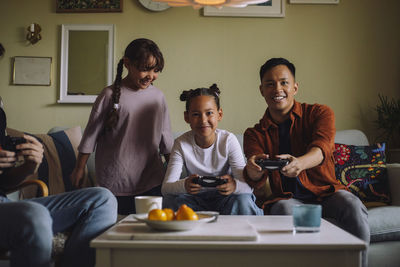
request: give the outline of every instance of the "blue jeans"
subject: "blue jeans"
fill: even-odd
[[[258,207],[255,203],[255,196],[252,194],[231,194],[227,196],[221,195],[215,190],[208,191],[197,194],[189,194],[169,195],[163,196],[163,208],[170,208],[176,211],[182,204],[186,204],[195,211],[216,211],[223,215],[264,215],[263,210]]]
[[[320,203],[322,206],[322,217],[330,219],[334,219],[334,223],[338,225],[341,228],[363,240],[369,245],[370,239],[370,230],[368,222],[368,212],[366,208],[359,198],[350,192],[343,190],[339,190],[332,195],[323,199]],[[270,210],[269,214],[274,215],[292,215],[292,206],[303,203],[303,201],[291,198],[293,199],[282,200],[278,201],[270,206]],[[367,266],[367,252],[364,250],[362,257],[362,266]]]
[[[57,195],[20,201],[12,202],[5,198],[0,196],[0,248],[11,250],[11,266],[50,266],[53,234],[67,231],[71,234],[66,242],[62,262],[64,266],[95,266],[95,250],[89,247],[90,241],[116,222],[117,214],[117,202],[112,193],[107,189],[99,187],[82,189]]]

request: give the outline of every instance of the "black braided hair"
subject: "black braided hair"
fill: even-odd
[[[162,54],[160,50],[157,45],[151,40],[143,38],[139,38],[134,40],[129,44],[125,50],[124,54],[124,58],[126,58],[140,71],[148,69],[150,67],[151,69],[155,68],[157,71],[161,72],[164,66],[164,59]],[[121,58],[117,67],[117,73],[113,84],[112,103],[111,109],[106,119],[105,126],[105,130],[108,131],[114,128],[117,124],[119,117],[118,113],[119,105],[119,101],[121,93],[121,88],[123,68],[124,64]],[[156,62],[154,66],[148,66],[148,59],[152,56],[155,58]]]
[[[119,118],[118,108],[119,110],[119,100],[121,93],[121,86],[123,67],[123,59],[120,59],[120,60],[117,67],[117,72],[115,80],[113,86],[112,100],[112,104],[113,104],[109,113],[106,119],[105,128],[106,131],[109,131],[116,126]]]
[[[220,99],[219,95],[221,94],[220,90],[215,83],[208,88],[201,88],[186,90],[181,93],[180,98],[181,101],[186,101],[186,111],[189,111],[190,103],[191,99],[195,97],[203,95],[212,96],[214,99],[217,106],[218,110],[220,109]]]

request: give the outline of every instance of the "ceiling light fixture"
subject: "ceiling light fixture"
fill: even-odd
[[[206,6],[221,7],[225,6],[232,7],[246,7],[247,5],[254,4],[258,4],[271,1],[272,0],[157,0],[157,2],[162,2],[166,3],[170,6],[174,7],[191,6],[196,9]]]

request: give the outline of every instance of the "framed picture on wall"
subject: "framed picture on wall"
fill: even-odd
[[[56,12],[61,13],[90,12],[94,13],[97,12],[101,13],[102,12],[122,12],[122,6],[123,0],[83,0],[79,1],[63,0],[56,0]]]
[[[289,3],[292,4],[338,4],[339,2],[339,0],[289,0]]]
[[[217,8],[208,6],[204,8],[204,16],[217,16],[240,17],[285,17],[285,0],[271,0],[264,3],[254,5],[250,5],[246,7],[241,8],[231,7],[227,7]]]
[[[52,57],[26,57],[18,56],[14,58],[13,63],[13,68],[12,85],[44,85],[49,86],[51,83],[51,67]]]

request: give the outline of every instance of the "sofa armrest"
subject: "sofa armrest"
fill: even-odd
[[[400,163],[394,163],[392,164],[387,164],[388,177],[389,181],[390,190],[392,201],[392,205],[400,206]]]

